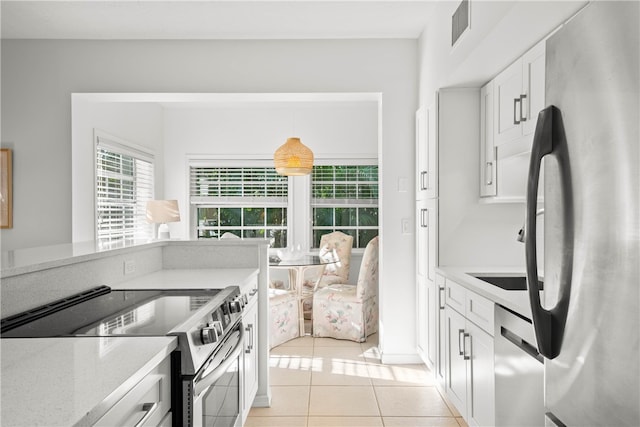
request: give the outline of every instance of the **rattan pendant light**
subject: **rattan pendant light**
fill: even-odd
[[[313,152],[309,148],[302,144],[299,138],[295,137],[291,137],[281,146],[274,152],[274,161],[276,172],[281,175],[290,176],[298,176],[310,174],[312,170],[314,157]]]

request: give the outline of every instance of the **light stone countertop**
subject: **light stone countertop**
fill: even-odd
[[[436,267],[436,272],[466,288],[503,306],[510,309],[531,320],[531,310],[529,301],[527,291],[523,291],[505,290],[476,278],[469,274],[479,274],[492,275],[490,274],[502,275],[525,276],[525,272],[516,268],[510,267],[495,267],[491,268],[469,267]]]
[[[120,283],[112,285],[112,289],[122,289],[126,290],[135,289],[221,289],[231,285],[236,285],[241,287],[257,276],[259,272],[259,268],[217,268],[215,269],[164,269]]]
[[[117,401],[176,348],[176,337],[120,337],[112,338],[82,337],[78,338],[32,338],[22,339],[4,338],[0,340],[1,360],[0,368],[2,409],[0,423],[3,427],[16,426],[59,426],[92,425]]]

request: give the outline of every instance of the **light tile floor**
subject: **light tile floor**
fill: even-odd
[[[460,415],[435,386],[431,372],[423,365],[385,365],[380,362],[376,335],[372,335],[365,343],[306,336],[290,341],[271,350],[270,361],[270,377],[272,392],[272,406],[268,408],[251,408],[245,427],[458,427],[467,425]]]

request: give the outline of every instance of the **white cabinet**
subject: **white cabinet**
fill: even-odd
[[[437,264],[437,199],[417,200],[416,207],[417,228],[416,251],[417,257],[416,264],[417,268],[416,287],[417,307],[417,349],[418,353],[425,363],[432,368],[436,366],[437,354],[437,343],[435,335],[437,308],[437,294],[435,290],[435,268]]]
[[[102,416],[93,426],[99,427],[104,426],[161,426],[171,419],[170,413],[171,405],[171,367],[170,356],[168,356],[160,363],[138,383],[121,399]]]
[[[497,168],[495,160],[494,129],[493,117],[494,109],[494,82],[491,81],[481,89],[481,101],[480,112],[481,116],[480,123],[481,127],[480,144],[480,197],[496,196],[496,174]]]
[[[416,112],[416,200],[420,200],[437,197],[438,186],[437,182],[438,178],[437,171],[437,116],[436,105],[434,104],[428,108],[420,107]]]
[[[445,278],[440,275],[436,275],[435,289],[437,293],[437,307],[436,322],[434,326],[437,352],[437,356],[435,370],[435,376],[437,383],[442,387],[440,388],[445,389],[446,379],[446,347],[445,343],[446,331],[446,324],[445,285]]]
[[[258,389],[259,380],[258,375],[259,371],[258,366],[258,322],[257,283],[255,289],[249,290],[249,302],[245,308],[243,314],[243,322],[245,330],[244,349],[244,376],[243,380],[244,392],[242,399],[242,418],[244,424],[252,405]]]
[[[535,123],[538,113],[544,106],[545,72],[545,41],[543,40],[531,49],[502,72],[494,79],[495,105],[494,125],[495,129],[495,145],[498,147],[528,135],[532,135],[535,128]]]
[[[446,376],[445,387],[447,395],[470,426],[495,425],[494,345],[493,334],[493,303],[452,281],[446,279],[445,344]]]
[[[545,106],[545,41],[543,40],[526,53],[481,89],[481,136],[480,159],[480,195],[485,201],[502,202],[525,201],[527,177],[531,147],[538,114]],[[541,201],[542,190],[538,195]]]

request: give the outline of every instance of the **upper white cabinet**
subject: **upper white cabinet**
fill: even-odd
[[[422,200],[437,197],[437,173],[437,116],[436,105],[434,104],[428,108],[424,107],[420,107],[416,112],[416,200]]]
[[[485,201],[504,202],[523,202],[525,198],[530,152],[538,114],[545,106],[545,41],[543,40],[531,49],[481,89],[481,100],[480,195]]]
[[[494,104],[494,82],[491,81],[481,89],[481,103],[480,110],[481,118],[480,123],[481,127],[480,144],[480,193],[481,197],[496,196],[496,173],[497,169],[495,156],[496,152],[494,142],[493,122]]]
[[[495,95],[494,116],[494,133],[496,147],[516,141],[525,136],[532,135],[535,128],[535,123],[538,113],[544,106],[545,62],[545,40],[535,46],[496,77],[493,82]]]

